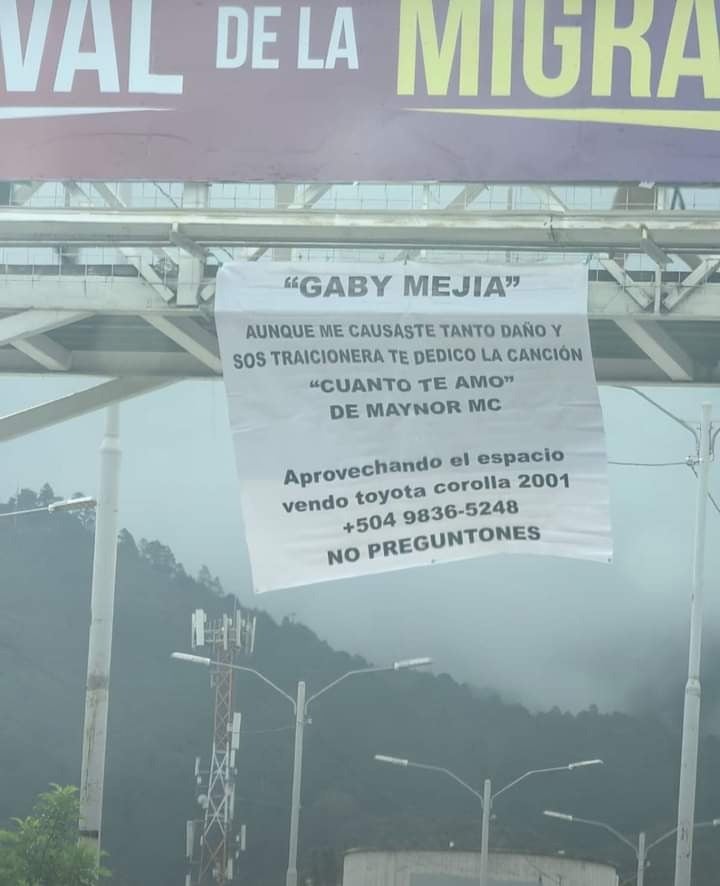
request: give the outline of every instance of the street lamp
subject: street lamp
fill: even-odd
[[[492,789],[492,783],[490,779],[485,780],[482,794],[463,780],[449,769],[442,767],[414,762],[406,759],[377,754],[374,758],[377,762],[409,768],[414,768],[441,773],[449,777],[480,800],[482,809],[481,850],[480,861],[480,886],[488,886],[489,830],[492,808],[495,800],[521,782],[534,775],[573,770],[596,765],[603,765],[603,761],[599,759],[586,760],[575,762],[562,766],[530,770],[512,781],[493,794]]]
[[[704,600],[706,531],[710,473],[720,429],[712,421],[712,404],[708,402],[702,404],[699,432],[689,423],[681,419],[641,391],[629,385],[615,385],[633,392],[682,427],[693,436],[697,451],[686,460],[697,478],[692,566],[688,678],[685,686],[678,802],[677,835],[674,886],[691,886],[692,859],[700,730],[700,718],[702,689],[700,681]]]
[[[647,854],[654,848],[676,834],[679,828],[675,827],[648,845],[646,845],[646,832],[639,833],[637,845],[610,825],[602,822],[586,819],[563,813],[550,810],[545,810],[543,814],[547,817],[573,823],[578,823],[600,828],[610,833],[632,850],[637,860],[637,875],[636,880],[637,886],[644,886],[644,874],[647,864]],[[720,817],[712,820],[694,824],[694,830],[704,828],[720,826]]]
[[[87,672],[80,785],[78,830],[81,842],[93,852],[98,866],[101,858],[101,833],[109,696],[109,678],[113,625],[115,578],[117,551],[117,512],[120,452],[118,438],[118,408],[112,405],[108,410],[105,435],[101,449],[101,470],[98,499],[83,496],[54,502],[42,507],[7,513],[0,513],[0,517],[15,517],[33,514],[96,509]]]
[[[69,511],[91,509],[95,508],[97,504],[95,499],[88,497],[78,497],[80,498],[67,499],[55,502],[45,506],[13,512],[6,512],[0,513],[0,518],[7,517],[15,517],[28,515],[38,513],[54,513],[60,511]]]
[[[347,679],[355,676],[412,669],[432,664],[432,659],[425,657],[395,661],[390,667],[370,667],[350,670],[307,698],[305,681],[298,681],[296,699],[291,696],[263,674],[253,668],[213,660],[209,658],[179,652],[175,652],[170,656],[174,659],[206,666],[224,667],[254,675],[292,704],[295,715],[295,737],[293,761],[293,776],[291,800],[289,849],[288,866],[286,876],[286,886],[297,886],[298,877],[297,868],[300,805],[303,753],[304,728],[308,718],[308,709],[311,703]]]

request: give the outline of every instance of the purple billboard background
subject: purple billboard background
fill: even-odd
[[[558,73],[559,52],[552,39],[557,25],[583,26],[582,64],[579,84],[564,98],[540,99],[524,85],[522,60],[524,0],[516,0],[512,96],[501,99],[487,95],[493,4],[482,3],[480,95],[458,98],[457,62],[447,97],[427,96],[420,52],[416,96],[397,96],[400,0],[343,0],[352,9],[360,68],[352,71],[342,58],[334,70],[297,70],[299,7],[311,7],[311,54],[324,55],[338,4],[329,0],[274,0],[282,15],[268,20],[268,29],[277,32],[277,43],[266,45],[267,56],[279,58],[279,70],[216,69],[219,6],[242,6],[251,13],[260,3],[230,3],[225,0],[106,0],[111,12],[120,91],[101,93],[97,71],[77,71],[71,91],[53,90],[69,11],[75,0],[54,0],[36,91],[9,91],[7,78],[8,48],[0,44],[0,179],[287,181],[610,181],[717,182],[720,177],[720,121],[716,131],[613,123],[530,120],[457,114],[460,109],[611,109],[696,110],[720,113],[720,99],[705,99],[700,77],[681,77],[676,98],[629,99],[630,55],[619,48],[614,55],[614,96],[602,99],[591,96],[595,6],[607,0],[584,0],[582,16],[563,15],[563,0],[545,0],[545,74]],[[134,7],[152,14],[150,72],[184,75],[182,96],[128,92],[131,14]],[[646,38],[652,49],[652,89],[655,96],[675,5],[671,0],[655,0],[654,18]],[[27,65],[29,27],[36,0],[0,0],[19,9],[21,48]],[[438,33],[442,37],[449,0],[435,0]],[[693,20],[684,51],[689,58],[698,53],[697,29]],[[634,3],[618,3],[617,25],[630,23]],[[92,22],[88,16],[83,32],[82,52],[94,50]],[[716,19],[719,0],[704,0]]]

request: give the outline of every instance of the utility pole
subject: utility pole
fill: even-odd
[[[297,886],[298,878],[297,868],[300,807],[302,773],[304,729],[306,720],[306,683],[298,682],[295,714],[296,716],[293,767],[293,776],[291,798],[291,809],[288,866],[286,874],[286,886]]]
[[[87,678],[82,752],[79,827],[80,840],[92,849],[100,863],[102,811],[106,755],[109,690],[116,576],[118,521],[119,481],[121,454],[119,439],[119,409],[115,404],[107,409],[105,434],[100,451],[100,477],[96,513]]]
[[[710,403],[703,403],[702,410],[697,467],[698,482],[697,487],[693,560],[688,677],[685,694],[678,807],[675,877],[673,886],[691,886],[692,857],[700,731],[701,689],[700,675],[702,639],[705,553],[707,503],[712,453],[712,408]]]
[[[644,886],[644,875],[646,867],[646,834],[641,832],[638,839],[637,858],[637,873],[636,882],[637,886]]]
[[[480,886],[488,886],[489,843],[489,836],[490,822],[492,811],[492,783],[490,779],[485,779],[483,789],[482,812],[481,837],[480,876]]]

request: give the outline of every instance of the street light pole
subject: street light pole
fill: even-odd
[[[493,794],[491,779],[485,779],[482,795],[448,768],[414,762],[404,758],[398,758],[386,755],[376,754],[374,759],[381,763],[436,772],[446,775],[480,800],[482,807],[480,865],[479,886],[488,886],[489,848],[489,834],[493,803],[497,798],[528,778],[540,774],[568,771],[589,766],[603,765],[603,761],[598,759],[580,761],[563,766],[530,770],[515,779]]]
[[[298,856],[304,741],[304,730],[307,720],[308,709],[311,703],[349,678],[356,676],[412,669],[432,664],[432,659],[426,657],[395,661],[391,667],[372,667],[350,670],[307,698],[305,681],[298,682],[295,699],[260,672],[252,668],[185,653],[173,652],[171,658],[206,666],[224,667],[251,674],[289,701],[295,713],[295,730],[293,761],[293,774],[291,795],[288,864],[286,875],[286,886],[297,886],[298,878],[297,864]]]
[[[0,513],[0,518],[5,518],[16,517],[40,513],[46,513],[53,514],[57,512],[83,510],[87,510],[95,508],[97,504],[95,499],[88,497],[81,497],[79,498],[67,499],[53,502],[48,505],[19,511]]]
[[[704,574],[707,506],[711,460],[711,404],[705,402],[702,407],[698,470],[692,584],[689,659],[688,678],[685,691],[678,810],[675,874],[674,886],[690,886],[691,880],[693,839],[700,729],[701,688],[700,677],[702,638]]]
[[[692,856],[700,730],[701,688],[700,674],[702,638],[704,576],[707,504],[711,463],[715,441],[720,432],[712,429],[712,405],[706,401],[702,406],[699,436],[692,426],[634,387],[617,385],[632,391],[681,426],[695,438],[698,458],[687,459],[697,476],[697,482],[692,582],[688,679],[685,690],[681,756],[674,886],[691,886]]]
[[[489,832],[492,809],[492,784],[490,779],[485,779],[483,789],[482,812],[481,835],[480,876],[480,886],[487,886],[488,880],[489,852]]]
[[[117,554],[118,497],[120,460],[118,407],[113,405],[107,412],[105,436],[101,448],[99,500],[86,496],[61,500],[39,507],[0,514],[0,518],[49,513],[96,509],[89,645],[78,826],[80,841],[91,848],[99,865],[109,693],[109,677],[114,607],[115,578]]]
[[[637,886],[644,886],[644,876],[646,865],[646,836],[645,832],[640,832],[638,839],[637,858],[637,875],[636,880]]]
[[[647,864],[647,856],[650,851],[677,833],[677,827],[673,828],[647,846],[645,832],[639,833],[637,845],[611,826],[603,822],[581,818],[564,813],[549,810],[545,810],[543,814],[548,817],[572,823],[579,823],[602,829],[610,833],[620,841],[630,848],[636,857],[637,863],[636,881],[638,886],[644,886],[644,875]],[[694,830],[713,828],[720,826],[720,818],[694,824]]]
[[[300,680],[297,687],[297,695],[295,709],[296,713],[291,803],[289,849],[288,866],[286,876],[286,886],[297,886],[298,877],[297,868],[302,771],[304,730],[306,719],[306,684]]]

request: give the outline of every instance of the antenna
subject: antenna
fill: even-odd
[[[231,750],[230,755],[230,769],[235,770],[236,755],[240,745],[240,735],[242,719],[242,715],[239,711],[233,715],[233,719],[231,729],[231,737],[230,746]]]
[[[195,759],[194,773],[203,819],[194,825],[190,863],[190,886],[227,886],[232,880],[238,867],[232,863],[239,843],[244,848],[246,840],[245,824],[236,831],[235,821],[235,789],[236,763],[240,747],[242,713],[233,710],[233,670],[223,665],[233,664],[238,653],[247,656],[254,648],[256,618],[237,608],[233,615],[224,614],[216,619],[210,619],[204,610],[196,609],[191,616],[192,650],[206,649],[205,655],[220,664],[211,668],[211,686],[214,692],[213,738],[209,770],[203,772],[199,756]],[[190,833],[188,829],[186,844],[190,847]]]
[[[251,638],[249,654],[254,654],[255,648],[256,624],[256,617],[254,616],[252,617]]]
[[[191,862],[194,854],[195,838],[196,821],[188,821],[186,825],[186,858],[188,862]]]
[[[204,647],[205,645],[205,625],[207,618],[206,614],[202,609],[198,609],[191,615],[192,633],[191,645],[193,650]]]

